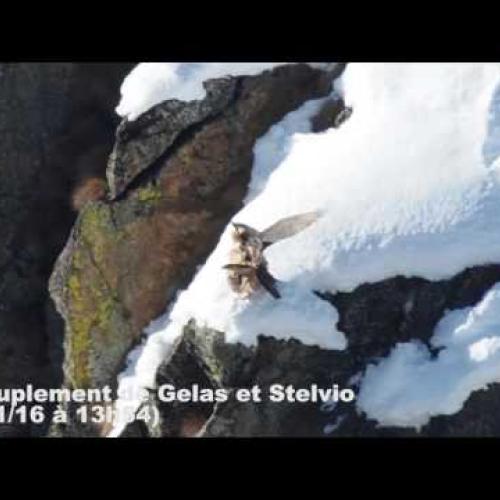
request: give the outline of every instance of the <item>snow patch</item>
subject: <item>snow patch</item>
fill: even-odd
[[[381,426],[421,427],[429,422],[430,418],[437,415],[451,415],[460,411],[472,392],[486,388],[489,384],[500,381],[500,284],[493,287],[476,306],[450,312],[444,316],[438,325],[431,341],[434,346],[443,348],[433,360],[429,350],[420,342],[399,343],[387,357],[377,365],[370,365],[367,369],[357,400],[357,406],[371,418],[377,420]]]
[[[254,75],[281,65],[292,64],[290,63],[274,63],[266,62],[262,63],[140,63],[126,76],[121,87],[121,100],[116,110],[117,114],[132,121],[156,105],[166,100],[175,99],[184,101],[201,100],[205,97],[204,81],[228,76],[249,75]],[[313,66],[326,69],[330,65],[323,63],[309,63]]]

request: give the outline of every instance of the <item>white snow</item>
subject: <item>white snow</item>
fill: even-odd
[[[451,415],[460,411],[472,392],[485,388],[493,382],[500,382],[500,285],[495,285],[476,306],[450,312],[444,316],[438,325],[431,342],[434,346],[445,348],[432,360],[429,351],[424,345],[418,342],[401,343],[396,346],[388,357],[377,365],[369,365],[357,401],[357,407],[382,426],[420,427],[426,424],[433,415]]]
[[[131,121],[161,102],[172,99],[176,99],[185,101],[200,100],[205,97],[205,90],[202,84],[205,80],[229,76],[248,75],[254,75],[273,68],[290,63],[277,63],[263,62],[261,63],[142,63],[137,65],[127,76],[124,80],[121,89],[121,100],[116,110],[117,114]],[[320,67],[326,67],[326,63],[308,63]]]
[[[469,266],[500,261],[500,216],[499,162],[500,139],[495,133],[500,114],[498,92],[500,77],[500,64],[427,64],[417,63],[371,64],[349,64],[338,87],[355,111],[341,127],[318,134],[309,133],[307,120],[319,106],[319,102],[310,102],[275,126],[255,147],[255,161],[247,203],[234,219],[262,230],[282,217],[318,209],[325,214],[319,221],[294,237],[275,244],[266,251],[271,273],[284,283],[281,288],[284,298],[277,302],[266,294],[242,302],[230,292],[220,267],[227,261],[228,231],[223,234],[218,246],[185,292],[181,293],[166,322],[152,337],[172,339],[190,317],[199,323],[225,332],[228,341],[252,344],[259,333],[281,337],[294,336],[306,343],[333,349],[346,348],[345,338],[336,329],[337,313],[332,306],[317,299],[310,290],[350,291],[361,283],[378,281],[395,275],[420,276],[430,279],[447,278]],[[151,339],[146,345],[141,358],[157,357]],[[155,362],[144,361],[152,375],[156,368]]]
[[[419,275],[431,279],[448,277],[468,266],[500,259],[500,191],[498,187],[498,164],[485,165],[482,149],[487,131],[487,113],[492,94],[499,81],[500,65],[373,64],[348,66],[344,79],[347,100],[354,108],[353,116],[338,130],[332,129],[322,134],[297,137],[287,158],[273,174],[260,198],[245,208],[239,217],[251,225],[316,206],[323,207],[328,214],[309,231],[271,247],[268,252],[275,274],[286,280],[296,280],[310,288],[351,290],[363,282],[372,282],[400,274],[407,276]],[[287,260],[277,258],[285,253]]]
[[[217,247],[192,282],[188,289],[180,294],[169,316],[171,322],[181,327],[194,317],[198,325],[225,332],[227,341],[253,345],[260,333],[280,338],[296,338],[307,344],[321,345],[330,349],[345,349],[346,343],[344,336],[334,328],[338,318],[336,310],[329,304],[317,297],[309,283],[303,285],[300,280],[286,280],[280,285],[281,299],[277,300],[265,293],[243,300],[235,296],[229,287],[226,275],[222,268],[228,261],[228,256],[231,245],[231,228],[229,225],[222,235]],[[272,201],[267,200],[265,213],[258,219],[246,217],[249,208],[259,204],[261,199],[267,192],[277,172],[287,161],[296,141],[311,136],[309,119],[318,111],[324,99],[309,101],[299,109],[291,113],[258,141],[254,149],[255,155],[253,172],[245,207],[233,220],[247,222],[261,230],[281,217],[319,208],[314,199],[288,211],[275,209],[283,195],[291,196],[292,192],[283,192]],[[300,233],[306,238],[314,235],[313,229],[319,221]],[[271,272],[275,269],[274,262],[280,260],[279,256],[270,262]],[[291,258],[286,251],[285,265]],[[278,272],[276,278],[281,278]]]
[[[226,340],[248,344],[254,344],[258,334],[263,333],[281,338],[298,337],[306,343],[325,343],[332,348],[343,349],[346,344],[343,334],[336,331],[335,326],[338,316],[334,308],[317,298],[310,289],[284,284],[280,289],[283,296],[278,302],[266,295],[259,296],[252,300],[236,300],[228,287],[225,275],[221,268],[227,261],[229,234],[227,230],[221,237],[220,244],[202,268],[187,290],[179,294],[178,298],[166,314],[154,321],[146,330],[147,340],[133,350],[128,356],[126,369],[118,377],[119,391],[127,396],[118,398],[115,404],[118,414],[124,415],[128,412],[137,410],[141,403],[142,388],[154,388],[156,370],[172,350],[175,341],[181,334],[184,327],[191,318],[195,318],[198,324],[212,327],[226,333]],[[317,113],[327,98],[309,101],[274,126],[255,143],[252,176],[245,203],[248,203],[263,190],[270,175],[286,156],[295,134],[308,133],[311,127],[309,119]],[[123,421],[116,421],[109,437],[118,437],[127,424]],[[325,332],[330,338],[325,340]]]
[[[125,369],[118,377],[118,397],[115,402],[116,416],[112,428],[107,437],[118,437],[126,427],[128,415],[134,415],[146,397],[146,390],[155,388],[155,380],[156,370],[172,351],[174,343],[182,331],[177,328],[169,328],[168,311],[165,315],[153,321],[145,330],[148,339],[136,347],[128,354]]]
[[[323,432],[327,435],[332,433],[340,427],[346,418],[346,415],[339,415],[332,424],[328,424],[324,426]]]

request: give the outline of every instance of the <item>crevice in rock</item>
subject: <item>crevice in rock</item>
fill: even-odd
[[[241,87],[241,78],[235,78],[235,87],[233,96],[224,108],[189,126],[180,132],[178,134],[172,143],[150,165],[143,168],[141,172],[132,179],[121,192],[111,199],[112,203],[114,201],[118,202],[128,197],[130,193],[152,182],[153,184],[156,182],[158,175],[169,158],[173,156],[182,146],[192,140],[196,134],[208,124],[220,117],[228,107],[232,105],[238,98]],[[162,133],[157,131],[157,135]]]
[[[232,78],[221,78],[204,82],[206,93],[205,99],[186,102],[177,100],[167,100],[155,106],[132,122],[123,120],[117,130],[115,146],[110,157],[107,173],[111,199],[115,199],[120,196],[139,175],[151,169],[155,170],[156,160],[161,157],[168,158],[168,152],[174,144],[182,144],[182,135],[185,139],[190,136],[189,129],[208,123],[210,119],[224,111],[234,101],[235,87],[239,80]]]

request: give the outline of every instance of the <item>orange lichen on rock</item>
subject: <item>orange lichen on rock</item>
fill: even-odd
[[[105,199],[107,190],[106,182],[103,178],[97,177],[87,177],[80,182],[73,191],[71,201],[72,207],[75,211],[79,211],[89,202],[97,201]]]
[[[179,432],[179,437],[195,437],[200,432],[204,425],[207,419],[206,416],[199,414],[191,413],[182,420]]]

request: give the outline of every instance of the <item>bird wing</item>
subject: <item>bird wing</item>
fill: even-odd
[[[274,243],[283,239],[288,238],[300,232],[319,219],[321,213],[317,211],[314,211],[284,218],[272,225],[261,233],[261,238],[266,247]]]

